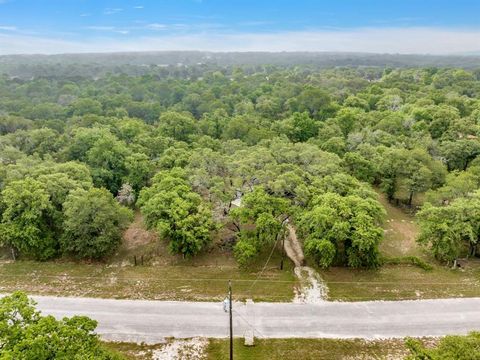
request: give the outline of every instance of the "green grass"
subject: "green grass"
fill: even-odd
[[[423,250],[416,244],[416,238],[418,235],[419,229],[414,217],[410,214],[388,202],[384,194],[379,193],[379,200],[385,209],[386,210],[386,214],[384,226],[384,239],[380,246],[380,250],[383,256],[390,257],[413,256],[424,257],[425,255]]]
[[[256,339],[254,347],[245,347],[243,339],[234,339],[234,359],[239,360],[312,360],[361,359],[368,359],[403,358],[408,352],[402,339],[392,340],[365,341],[359,339],[347,340],[325,339],[272,339],[264,340]],[[106,343],[106,346],[123,354],[130,360],[152,360],[152,351],[163,348],[161,344],[152,346],[127,343]],[[205,353],[205,360],[229,360],[229,339],[211,339]]]
[[[390,356],[403,357],[407,352],[402,340],[380,341],[346,340],[324,339],[282,339],[256,340],[254,347],[245,347],[242,340],[236,339],[234,345],[234,358],[238,360],[287,360],[291,359],[298,360],[315,360],[326,359],[331,360],[351,358],[360,359],[381,359]],[[229,340],[214,340],[209,343],[207,360],[217,360],[228,359],[229,349]]]
[[[373,300],[425,299],[430,298],[469,297],[480,297],[480,264],[477,260],[470,268],[464,271],[454,270],[435,265],[433,270],[427,271],[412,265],[385,265],[377,270],[351,270],[344,268],[333,268],[321,271],[321,275],[328,285],[330,300],[354,301]]]
[[[279,258],[274,255],[270,264],[254,285],[261,268],[259,264],[246,271],[238,268],[233,259],[228,259],[227,255],[213,254],[210,258],[211,264],[199,265],[186,261],[182,264],[136,266],[116,264],[92,264],[69,262],[45,262],[21,261],[0,264],[0,292],[8,292],[20,289],[31,294],[112,298],[175,300],[191,300],[210,301],[223,299],[227,291],[227,281],[231,279],[237,300],[252,298],[256,301],[290,301],[293,297],[293,288],[296,282],[292,269],[288,264],[284,272],[278,269]],[[216,265],[214,260],[219,257],[223,265]]]

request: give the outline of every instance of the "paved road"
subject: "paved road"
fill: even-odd
[[[256,337],[277,338],[299,337],[304,338],[380,338],[414,336],[439,336],[449,334],[461,334],[480,328],[480,298],[460,299],[378,302],[327,302],[320,304],[258,303],[246,306],[242,303],[234,303],[234,336],[241,336],[253,326]],[[83,314],[99,321],[98,331],[105,339],[123,341],[154,343],[162,342],[165,337],[185,338],[198,336],[221,338],[228,336],[228,314],[224,313],[221,303],[115,300],[80,298],[35,297],[40,310],[45,314],[51,314],[59,317]]]

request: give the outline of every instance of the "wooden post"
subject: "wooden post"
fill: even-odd
[[[233,328],[232,309],[232,291],[231,280],[229,280],[229,307],[230,335],[230,360],[233,360]]]

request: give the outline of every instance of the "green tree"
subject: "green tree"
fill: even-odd
[[[86,163],[90,166],[93,179],[95,186],[100,187],[104,187],[111,191],[113,195],[117,193],[121,186],[123,177],[126,176],[125,160],[129,153],[130,152],[123,142],[119,141],[114,135],[109,134],[99,138],[86,153]]]
[[[365,113],[361,110],[356,108],[341,108],[336,114],[334,121],[342,130],[342,134],[337,134],[336,136],[342,135],[347,136],[354,128],[359,122],[359,118]]]
[[[130,155],[125,158],[125,165],[126,175],[124,179],[125,182],[131,185],[137,194],[147,183],[150,179],[153,171],[153,164],[147,155],[140,153],[135,153]]]
[[[152,180],[152,186],[141,191],[138,202],[146,223],[149,228],[157,230],[160,235],[169,240],[169,248],[172,253],[181,254],[185,257],[196,255],[207,247],[211,241],[211,232],[215,227],[210,210],[199,195],[192,190],[186,179],[185,171],[175,168],[170,171],[159,172]]]
[[[477,246],[480,239],[480,195],[477,191],[473,196],[466,198],[461,198],[454,200],[449,206],[433,206],[428,203],[424,205],[422,209],[418,214],[421,231],[418,240],[419,243],[430,248],[434,256],[439,260],[449,262],[453,261],[457,258],[469,248],[469,255],[475,255]]]
[[[163,135],[169,136],[176,140],[181,141],[189,141],[190,136],[194,134],[197,128],[196,121],[191,115],[192,114],[169,111],[162,114],[159,119],[159,128]]]
[[[308,86],[295,98],[290,99],[287,103],[292,112],[302,112],[307,111],[312,118],[321,120],[327,118],[335,112],[335,107],[332,103],[331,98],[327,91],[319,88]]]
[[[84,316],[77,316],[57,320],[52,316],[42,316],[35,308],[35,303],[23,293],[17,292],[0,299],[0,360],[48,360],[52,359],[61,360],[81,360],[85,359],[108,360],[117,360],[124,359],[120,355],[107,350],[102,344],[98,336],[94,331],[97,326],[97,322]]]
[[[458,198],[465,197],[472,193],[480,187],[480,167],[476,166],[472,166],[466,171],[455,171],[451,172],[447,175],[445,184],[441,187],[435,190],[428,191],[425,197],[425,201],[437,206],[447,204]]]
[[[347,152],[343,159],[343,163],[348,173],[349,173],[361,181],[371,183],[375,180],[377,171],[375,166],[372,161],[368,160],[360,154],[356,152]]]
[[[51,215],[52,221],[49,225],[50,229],[56,234],[61,234],[63,229],[63,206],[69,193],[74,190],[79,188],[88,189],[90,186],[83,187],[81,183],[71,179],[66,173],[58,173],[54,174],[39,175],[37,179],[43,186],[49,196],[49,200],[52,206]]]
[[[442,338],[435,347],[427,347],[418,339],[409,338],[406,340],[406,344],[409,349],[411,354],[405,359],[410,360],[449,360],[453,359],[458,360],[476,360],[480,358],[480,332],[472,332],[465,336],[452,335]]]
[[[117,193],[123,183],[123,179],[127,174],[125,167],[125,158],[131,154],[130,150],[123,141],[121,141],[107,129],[94,127],[95,128],[76,128],[72,133],[72,138],[69,144],[65,150],[66,156],[71,160],[76,160],[86,163],[89,167],[95,186],[100,187],[105,187],[110,190],[113,194]]]
[[[473,159],[480,155],[480,142],[476,140],[458,140],[456,141],[446,141],[441,144],[441,153],[444,158],[447,165],[449,171],[456,170],[465,170]]]
[[[83,98],[77,100],[70,105],[70,110],[74,115],[79,116],[83,116],[88,114],[92,114],[101,115],[102,111],[102,106],[100,102],[96,100],[89,98]]]
[[[297,223],[300,235],[305,239],[305,249],[308,254],[314,257],[319,266],[327,267],[333,263],[335,253],[337,257],[336,262],[353,267],[377,267],[380,263],[378,247],[383,237],[383,231],[380,224],[385,212],[378,202],[371,198],[364,199],[356,195],[342,196],[338,194],[328,192],[314,197],[308,210],[299,214]]]
[[[288,215],[289,202],[287,200],[267,194],[263,187],[258,186],[253,189],[253,191],[243,196],[240,207],[231,210],[229,216],[234,222],[239,232],[239,238],[233,251],[238,262],[243,266],[247,265],[261,250],[277,241],[283,229],[282,223]],[[254,229],[251,229],[252,225]]]
[[[75,257],[91,259],[100,259],[110,254],[117,248],[121,241],[122,236],[122,232],[131,220],[133,216],[130,210],[121,206],[116,202],[111,193],[104,189],[92,188],[88,190],[78,189],[70,192],[64,204],[64,233],[61,239],[61,247],[63,252],[74,255]]]
[[[320,149],[321,149],[328,152],[334,153],[341,156],[345,153],[346,148],[346,144],[344,138],[342,137],[332,137],[326,141],[319,144]]]
[[[16,249],[22,254],[42,260],[49,259],[56,255],[58,248],[58,242],[55,233],[52,228],[54,221],[52,215],[54,208],[49,199],[49,195],[41,182],[30,178],[23,180],[13,181],[1,192],[2,205],[3,209],[2,220],[0,224],[1,232],[0,238],[3,244],[10,246]]]
[[[438,161],[433,159],[425,150],[418,148],[410,150],[404,149],[392,148],[385,153],[380,164],[379,170],[382,178],[381,183],[381,187],[391,201],[397,195],[402,192],[407,194],[407,204],[411,206],[415,194],[422,193],[432,188],[436,188],[442,185],[445,179],[446,171],[443,165]]]
[[[330,241],[325,239],[315,239],[310,237],[305,240],[304,248],[306,254],[313,257],[318,265],[323,268],[327,268],[333,264],[336,254],[336,248],[334,244]]]
[[[319,126],[317,121],[311,118],[307,112],[302,113],[295,113],[289,118],[281,122],[280,127],[280,131],[288,136],[289,139],[293,142],[304,142],[318,134]]]

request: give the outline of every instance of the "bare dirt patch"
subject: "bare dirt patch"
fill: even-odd
[[[155,350],[153,352],[152,360],[202,360],[206,358],[205,352],[209,344],[208,339],[202,338],[191,338],[193,339],[179,340],[174,340],[163,347],[161,349]]]
[[[296,234],[296,229],[292,224],[287,225],[288,233],[285,243],[285,251],[288,257],[292,260],[295,265],[294,272],[296,276],[300,281],[300,285],[295,290],[295,296],[293,301],[296,303],[318,303],[326,300],[328,292],[328,289],[318,272],[312,268],[305,265],[305,259],[301,244]]]
[[[159,239],[155,232],[146,230],[143,222],[143,218],[140,212],[136,212],[134,221],[130,225],[124,233],[123,238],[123,246],[127,249],[134,249],[140,246],[149,244],[154,243]]]
[[[311,268],[307,266],[302,266],[300,267],[295,267],[294,271],[296,275],[300,281],[300,287],[295,290],[294,303],[307,303],[311,304],[320,303],[327,300],[328,293],[328,289],[318,272]]]

